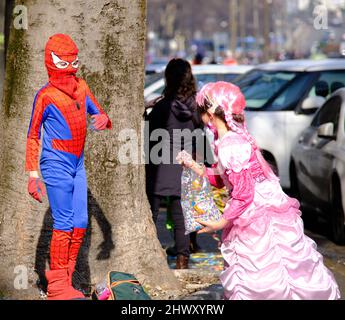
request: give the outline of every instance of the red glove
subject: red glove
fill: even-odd
[[[99,131],[104,130],[108,128],[110,129],[111,127],[111,123],[107,115],[105,114],[100,114],[96,115],[93,115],[92,118],[92,123],[91,128],[94,130]]]
[[[34,178],[30,177],[29,179],[28,186],[28,191],[29,193],[33,198],[41,203],[42,203],[42,196],[45,196],[45,191],[42,183],[40,179],[38,178]]]

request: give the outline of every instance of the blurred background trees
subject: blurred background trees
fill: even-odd
[[[163,56],[175,56],[192,57],[198,53],[202,54],[206,58],[205,63],[214,60],[220,62],[229,57],[235,57],[242,63],[256,63],[271,60],[282,60],[288,58],[302,58],[309,57],[317,53],[329,54],[324,49],[331,41],[341,44],[343,33],[345,1],[341,0],[246,0],[221,0],[213,1],[203,0],[193,1],[173,0],[148,0],[148,58]],[[329,27],[324,30],[317,30],[314,26],[314,9],[321,4],[328,10]]]

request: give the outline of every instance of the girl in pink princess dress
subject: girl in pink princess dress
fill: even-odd
[[[225,185],[232,195],[226,206],[221,220],[217,222],[207,221],[197,221],[205,227],[198,233],[206,232],[210,233],[223,229],[221,250],[224,260],[224,269],[220,276],[224,291],[225,299],[273,300],[298,299],[309,300],[340,299],[340,292],[332,273],[325,267],[321,254],[317,252],[315,242],[305,235],[298,200],[289,197],[283,192],[278,179],[262,156],[253,138],[248,133],[244,119],[245,98],[237,87],[229,83],[219,82],[205,85],[196,97],[204,123],[216,130],[218,138],[214,150],[218,160],[217,167],[206,168],[191,160],[183,161],[183,165],[190,168],[201,175],[207,175],[211,184],[219,188]]]

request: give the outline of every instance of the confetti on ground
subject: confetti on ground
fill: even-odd
[[[223,259],[221,253],[198,253],[192,254],[190,255],[189,268],[192,269],[197,269],[209,271],[222,271],[223,269]],[[168,260],[170,268],[175,269],[176,259],[176,257],[174,257],[168,256]]]

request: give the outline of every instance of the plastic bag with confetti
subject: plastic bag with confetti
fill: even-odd
[[[206,177],[202,177],[196,174],[195,172],[188,168],[184,168],[183,170],[181,182],[181,203],[183,211],[185,224],[186,234],[200,230],[202,226],[194,220],[198,219],[208,221],[208,220],[217,221],[221,218],[221,214],[214,201],[209,181]]]
[[[213,195],[213,199],[217,207],[222,214],[223,214],[226,204],[229,198],[229,194],[226,188],[226,187],[220,189],[215,187],[211,186],[211,190]]]

